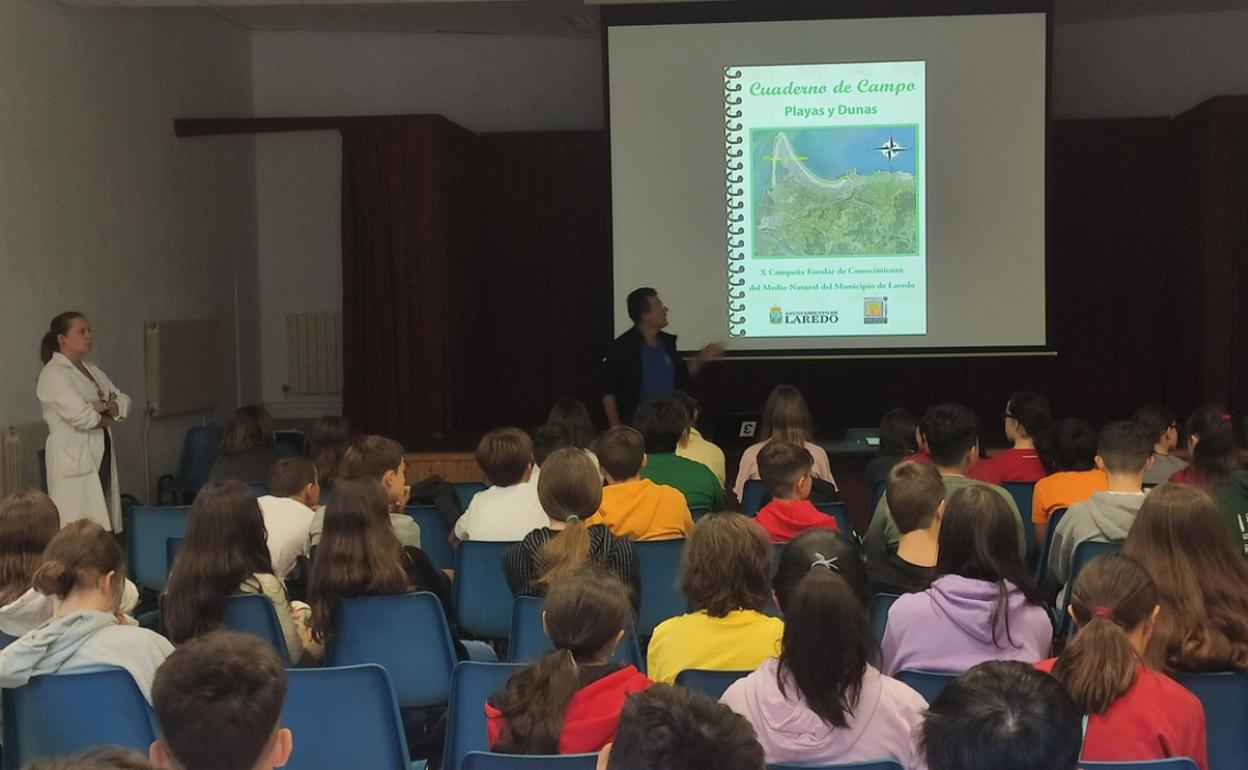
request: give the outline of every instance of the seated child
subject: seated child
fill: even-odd
[[[414,519],[403,511],[411,494],[406,479],[406,464],[402,445],[391,439],[376,435],[368,435],[355,440],[344,453],[337,475],[361,475],[370,477],[380,482],[385,490],[389,501],[389,521],[402,546],[420,548],[420,530]],[[321,538],[326,507],[320,507],[317,512],[311,527],[311,546],[317,546]]]
[[[712,512],[726,510],[726,497],[723,484],[705,464],[677,455],[678,444],[689,427],[689,416],[677,401],[668,396],[643,402],[634,417],[634,426],[643,436],[647,462],[640,472],[643,478],[678,489],[684,496],[688,506],[705,508]]]
[[[1036,447],[1037,439],[1046,435],[1051,428],[1052,420],[1050,406],[1045,397],[1032,393],[1020,392],[1010,396],[1003,415],[1005,437],[1012,443],[1010,448],[976,463],[967,474],[970,478],[995,484],[1011,482],[1034,483],[1047,474]]]
[[[534,469],[532,441],[525,432],[517,428],[502,428],[489,431],[476,446],[475,459],[490,486],[474,496],[467,509],[455,524],[451,538],[452,543],[469,540],[503,542],[520,541],[532,530],[546,526],[547,518],[538,498],[536,485],[530,481]]]
[[[818,510],[808,499],[813,482],[813,458],[803,446],[773,439],[761,449],[758,455],[759,476],[773,499],[758,511],[755,519],[765,530],[773,543],[786,543],[805,530],[813,528],[838,530],[836,519]]]
[[[1160,404],[1149,404],[1137,410],[1134,418],[1155,441],[1153,449],[1153,465],[1145,475],[1144,485],[1156,485],[1166,482],[1171,476],[1187,467],[1187,462],[1172,455],[1178,444],[1179,428],[1176,417],[1172,411]]]
[[[1190,757],[1201,770],[1208,769],[1204,710],[1195,695],[1162,673],[1148,667],[1143,660],[1158,614],[1163,611],[1154,582],[1136,560],[1119,553],[1094,558],[1077,576],[1072,592],[1069,613],[1080,629],[1058,658],[1041,661],[1036,667],[1051,674],[1066,687],[1080,712],[1089,715],[1081,759],[1097,762],[1141,761],[1179,757]]]
[[[1030,518],[1033,525],[1037,545],[1042,547],[1047,538],[1049,521],[1056,511],[1087,499],[1097,492],[1108,490],[1108,479],[1105,471],[1097,468],[1095,462],[1097,438],[1089,425],[1079,419],[1066,419],[1057,423],[1052,430],[1045,461],[1052,474],[1039,480],[1034,486],[1032,508]]]
[[[675,391],[668,396],[684,409],[688,417],[687,428],[678,445],[676,454],[703,464],[712,471],[721,487],[726,483],[726,459],[722,449],[702,436],[696,426],[700,413],[700,405],[695,399],[683,391]]]
[[[552,641],[554,649],[509,679],[485,704],[490,751],[517,754],[571,754],[597,751],[613,739],[620,709],[628,695],[645,689],[653,683],[632,665],[613,664],[608,661],[634,621],[627,588],[609,573],[591,566],[582,568],[549,588],[543,607],[543,628]]]
[[[709,767],[718,770],[765,770],[764,753],[749,723],[726,706],[697,691],[660,684],[630,697],[621,709],[615,740],[600,752],[597,766],[599,770],[702,770]]]
[[[170,770],[267,770],[284,766],[292,751],[292,733],[279,722],[288,684],[281,660],[271,647],[257,637],[243,633],[220,631],[198,637],[180,646],[159,669],[153,689],[153,706],[162,736],[150,746],[150,758],[156,766]]]
[[[258,501],[266,529],[266,540],[270,553],[274,575],[284,578],[290,574],[299,558],[309,556],[310,531],[321,494],[317,466],[312,460],[300,457],[287,457],[279,460],[273,465],[268,477],[269,495],[261,496]]]
[[[607,430],[595,444],[594,450],[608,484],[603,489],[599,510],[587,523],[605,525],[616,536],[636,540],[654,540],[686,537],[693,529],[693,521],[684,496],[676,489],[639,476],[647,461],[642,434],[624,425]]]
[[[937,560],[939,534],[945,508],[945,486],[938,471],[932,465],[907,461],[897,464],[889,474],[885,495],[901,537],[897,551],[882,558],[869,561],[867,567],[873,593],[900,594],[924,590],[934,578]]]

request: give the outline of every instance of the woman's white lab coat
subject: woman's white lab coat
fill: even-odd
[[[116,443],[112,443],[111,483],[109,490],[102,490],[99,473],[104,451],[104,430],[99,428],[101,417],[91,403],[97,400],[107,400],[115,392],[120,420],[129,414],[131,401],[99,368],[89,363],[84,364],[95,379],[95,384],[59,351],[43,368],[38,378],[37,394],[49,432],[46,447],[48,493],[59,509],[62,525],[85,517],[114,532],[122,531],[120,495],[116,461]],[[96,383],[104,395],[101,399],[97,391]]]

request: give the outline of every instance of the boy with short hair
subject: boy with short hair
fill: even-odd
[[[669,397],[647,400],[638,408],[634,420],[634,428],[643,435],[647,461],[641,472],[641,478],[678,489],[684,496],[688,507],[701,507],[713,512],[726,510],[726,497],[723,485],[705,464],[677,455],[678,446],[689,425],[689,416],[675,400]]]
[[[978,420],[967,408],[956,404],[945,404],[930,408],[921,420],[919,429],[928,451],[945,487],[945,499],[950,499],[957,490],[967,486],[979,485],[988,487],[1000,496],[1018,519],[1017,540],[1020,554],[1026,551],[1022,520],[1013,497],[1003,488],[997,485],[968,478],[967,473],[978,459]],[[864,550],[868,561],[882,561],[897,549],[901,536],[890,510],[887,495],[880,499],[864,540]]]
[[[531,479],[534,470],[532,441],[524,431],[513,427],[491,430],[479,442],[475,451],[475,459],[490,486],[474,496],[467,509],[455,524],[451,536],[452,544],[469,540],[496,542],[511,542],[523,540],[530,532],[548,525],[549,520],[538,498],[536,485]]]
[[[1175,473],[1187,467],[1188,463],[1170,454],[1178,446],[1179,430],[1176,415],[1165,406],[1158,404],[1149,404],[1138,409],[1134,416],[1135,421],[1140,424],[1148,435],[1154,439],[1153,452],[1153,464],[1144,476],[1144,484],[1153,485],[1164,483]]]
[[[420,530],[414,519],[403,511],[410,496],[410,488],[407,484],[404,449],[398,442],[380,435],[366,435],[354,441],[344,454],[339,467],[339,475],[364,475],[378,480],[386,491],[390,502],[390,520],[396,536],[404,546],[420,548]],[[323,506],[317,512],[311,527],[311,546],[317,546],[323,528],[324,510]]]
[[[804,446],[772,439],[760,450],[757,460],[760,478],[773,499],[757,512],[755,519],[766,531],[772,543],[786,543],[808,529],[817,528],[839,530],[836,519],[818,510],[809,500],[812,484],[813,457]]]
[[[620,712],[614,740],[601,750],[597,764],[598,770],[686,770],[690,768],[715,768],[719,770],[765,770],[764,752],[749,722],[727,706],[698,691],[666,684],[656,684],[643,691],[629,696]]]
[[[945,507],[945,486],[938,471],[932,465],[904,460],[893,468],[888,477],[885,495],[892,515],[901,535],[897,551],[882,559],[868,562],[867,569],[873,593],[900,594],[924,590],[935,576],[935,567],[938,555],[938,538]]]
[[[191,640],[180,646],[158,669],[152,689],[153,706],[162,737],[151,745],[149,752],[153,765],[170,770],[266,770],[284,766],[291,753],[293,741],[290,729],[281,728],[280,719],[287,687],[286,676],[279,656],[269,645],[253,635],[219,630]]]
[[[275,575],[285,578],[294,568],[298,559],[309,555],[310,532],[319,502],[320,490],[317,467],[312,460],[301,457],[286,457],[278,460],[270,470],[267,482],[271,493],[258,498],[267,533],[267,542]]]
[[[1108,424],[1098,436],[1096,466],[1107,474],[1108,491],[1095,493],[1087,500],[1071,505],[1054,530],[1048,570],[1058,583],[1064,585],[1070,581],[1074,550],[1083,541],[1120,542],[1125,540],[1145,497],[1142,487],[1144,476],[1152,464],[1154,438],[1139,423],[1132,421],[1120,421]]]
[[[632,540],[654,540],[687,537],[693,527],[693,521],[684,496],[677,489],[643,478],[640,474],[648,459],[644,449],[644,439],[638,431],[624,425],[607,430],[595,444],[594,449],[606,480],[599,511],[587,520],[587,524],[605,524],[614,535]]]

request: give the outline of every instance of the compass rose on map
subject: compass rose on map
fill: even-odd
[[[891,162],[896,157],[909,149],[901,145],[895,141],[891,134],[888,141],[874,148],[878,151]]]

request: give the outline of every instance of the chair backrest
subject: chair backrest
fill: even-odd
[[[1048,563],[1051,555],[1053,538],[1058,524],[1069,509],[1062,507],[1053,511],[1046,526],[1046,535],[1044,543],[1039,549],[1039,553],[1036,565],[1035,578],[1037,585],[1042,585],[1046,578],[1048,570]]]
[[[535,597],[517,597],[514,602],[508,648],[509,662],[530,663],[553,649],[553,644],[542,627],[542,616],[543,600]],[[635,628],[628,628],[610,662],[632,665],[641,672],[645,672],[645,662],[638,643]]]
[[[938,672],[906,669],[902,669],[892,676],[906,684],[919,693],[930,703],[942,692],[946,685],[958,677],[960,673]]]
[[[247,482],[247,486],[251,494],[255,497],[262,497],[270,494],[270,489],[267,483],[259,481]]]
[[[1072,556],[1070,578],[1062,595],[1065,599],[1058,598],[1062,606],[1057,609],[1060,615],[1056,623],[1056,634],[1058,638],[1063,638],[1073,635],[1075,630],[1074,623],[1066,608],[1069,603],[1070,590],[1082,569],[1093,559],[1102,555],[1120,552],[1122,548],[1123,542],[1107,542],[1089,540],[1077,543]]]
[[[1191,673],[1175,676],[1177,681],[1200,699],[1205,711],[1209,770],[1229,770],[1243,767],[1248,750],[1248,693],[1248,672]]]
[[[686,669],[679,672],[675,679],[675,685],[685,687],[703,693],[718,701],[728,687],[739,679],[748,675],[752,671],[724,671],[700,669]]]
[[[448,541],[450,531],[437,508],[432,505],[407,505],[404,511],[416,522],[420,529],[420,540],[421,548],[429,557],[437,569],[453,569],[455,550]]]
[[[638,630],[639,636],[647,638],[652,635],[655,627],[664,620],[684,614],[688,608],[687,601],[677,586],[684,539],[658,541],[637,541],[632,544],[638,559],[641,590]]]
[[[1095,762],[1079,761],[1079,770],[1198,770],[1196,763],[1189,758],[1175,758],[1121,762]],[[1216,766],[1210,760],[1209,769],[1215,770]]]
[[[812,502],[813,506],[821,512],[836,519],[839,530],[852,540],[857,540],[857,536],[847,502]]]
[[[503,567],[503,554],[513,543],[499,542],[465,541],[455,548],[453,593],[457,625],[465,636],[480,639],[506,639],[509,633],[514,598],[507,583]]]
[[[296,429],[283,429],[275,432],[274,436],[275,440],[274,449],[276,454],[280,457],[302,457],[305,453],[305,447],[307,443],[306,436],[303,431]]]
[[[1019,482],[1007,482],[1002,485],[1011,496],[1016,504],[1021,520],[1026,548],[1026,558],[1030,559],[1035,557],[1036,550],[1035,531],[1031,519],[1031,513],[1034,488],[1034,482],[1025,483]]]
[[[6,633],[0,632],[0,650],[2,650],[17,639],[19,637],[12,636]]]
[[[901,765],[890,759],[882,759],[873,763],[856,763],[849,765],[768,765],[768,770],[888,770],[905,770]]]
[[[868,523],[872,520],[879,504],[880,500],[884,498],[886,490],[886,481],[878,481],[872,486],[867,517]]]
[[[166,560],[170,573],[181,550],[184,543],[184,538],[180,537],[171,537],[166,540]]]
[[[341,600],[336,608],[334,629],[326,648],[326,665],[347,666],[365,663],[377,663],[387,671],[400,707],[407,708],[440,706],[448,701],[450,676],[457,658],[441,604],[434,594],[423,592],[388,596],[364,596]]]
[[[709,506],[690,506],[689,508],[692,519],[695,523],[710,512]]]
[[[238,594],[226,598],[223,618],[224,626],[229,629],[251,634],[259,637],[271,645],[281,656],[284,666],[288,667],[292,665],[282,629],[273,604],[268,598],[259,594]]]
[[[869,611],[871,625],[877,641],[882,641],[886,627],[889,609],[900,596],[893,594],[875,594],[872,598]]]
[[[289,770],[340,770],[351,767],[373,770],[410,770],[410,759],[394,693],[387,672],[377,664],[363,664],[341,667],[292,669],[287,672],[288,688],[281,721],[294,734],[293,751],[285,768]]]
[[[740,502],[742,513],[749,517],[754,517],[762,506],[767,494],[766,486],[760,480],[750,479],[745,482]]]
[[[117,667],[90,672],[37,676],[21,687],[3,690],[3,767],[7,770],[16,770],[38,759],[74,754],[100,745],[119,745],[145,754],[156,735],[150,710],[140,690],[128,672]]]
[[[877,426],[876,428],[850,428],[846,430],[844,437],[844,441],[851,444],[855,444],[864,447],[879,447],[880,430]]]
[[[457,500],[460,503],[461,511],[466,511],[473,498],[478,493],[486,489],[487,485],[480,482],[457,482],[452,484]]]
[[[525,664],[461,662],[455,667],[451,680],[450,700],[448,704],[445,748],[443,759],[443,770],[461,770],[464,757],[471,751],[489,751],[484,705],[490,696],[513,675],[524,668]]]
[[[188,429],[184,439],[177,476],[175,482],[178,491],[193,492],[207,482],[213,465],[220,454],[220,446],[225,430],[219,426],[194,426]]]
[[[128,532],[128,546],[133,578],[139,586],[160,590],[164,588],[169,570],[168,554],[170,538],[180,538],[184,536],[190,510],[189,506],[136,506],[131,511]]]
[[[501,754],[478,751],[472,751],[465,756],[459,770],[547,770],[596,770],[598,753],[555,755],[527,755]]]

